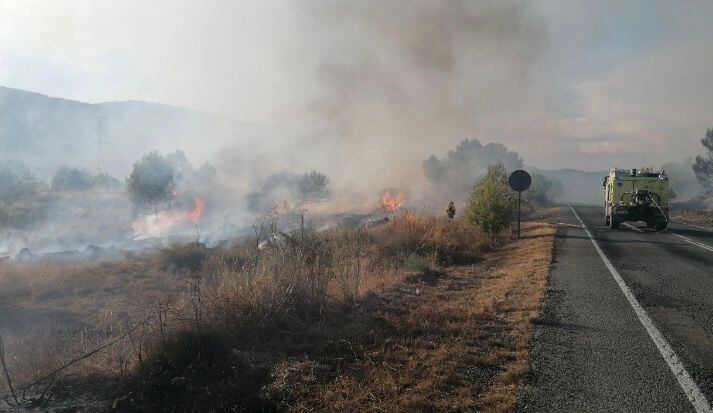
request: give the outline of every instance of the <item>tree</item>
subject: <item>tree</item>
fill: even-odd
[[[701,139],[701,143],[705,148],[707,152],[704,156],[696,156],[695,163],[691,166],[699,182],[710,191],[713,187],[713,129],[707,129],[705,136]]]
[[[527,200],[542,205],[548,204],[559,198],[563,193],[562,183],[558,180],[554,178],[549,178],[539,173],[532,173],[532,182],[530,188],[526,191],[523,194]]]
[[[94,186],[98,188],[119,188],[122,186],[121,182],[117,179],[111,176],[107,173],[98,173],[94,178]]]
[[[133,169],[130,175],[127,179],[127,188],[130,198],[136,207],[140,209],[156,209],[158,205],[168,202],[172,199],[175,185],[175,179],[174,175],[176,171],[173,160],[166,156],[161,156],[158,152],[154,151],[146,155],[139,161],[134,164]]]
[[[59,168],[54,174],[51,185],[52,190],[57,191],[78,191],[87,190],[93,188],[95,181],[93,175],[89,170],[81,168],[74,168],[66,165]]]
[[[508,228],[516,213],[517,203],[514,191],[509,187],[507,173],[502,163],[497,163],[489,166],[486,174],[474,187],[469,198],[466,210],[466,215],[470,223],[493,236]]]
[[[475,181],[485,174],[490,164],[501,163],[507,171],[511,171],[523,168],[523,161],[519,154],[498,143],[481,144],[477,139],[463,139],[454,150],[449,152],[445,159],[438,159],[434,154],[423,162],[423,172],[433,188],[444,197],[462,199],[466,197]]]
[[[8,203],[12,203],[22,199],[34,198],[46,190],[46,184],[37,180],[28,167],[19,162],[11,160],[3,160],[0,164],[0,194],[0,202]]]
[[[322,173],[315,171],[310,171],[312,172],[305,173],[301,176],[297,185],[299,194],[301,195],[302,200],[315,202],[327,199],[331,194],[329,187],[329,178]]]
[[[0,199],[0,223],[4,226],[15,228],[29,228],[39,223],[46,217],[48,208],[47,185],[43,182],[38,181],[29,169],[22,163],[7,159],[0,162]]]
[[[299,174],[283,171],[266,177],[259,191],[248,194],[247,199],[248,208],[254,212],[260,212],[268,210],[277,204],[281,204],[290,209],[308,203],[322,202],[331,196],[330,183],[329,178],[322,173],[315,171]]]

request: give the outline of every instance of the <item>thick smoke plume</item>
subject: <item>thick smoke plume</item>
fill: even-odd
[[[420,163],[430,154],[442,155],[463,138],[476,137],[485,142],[502,140],[486,124],[509,122],[518,109],[531,104],[533,91],[530,72],[548,45],[547,28],[543,19],[523,1],[461,1],[433,2],[416,0],[411,2],[301,2],[292,6],[293,20],[287,30],[291,35],[282,58],[288,102],[275,113],[274,124],[280,126],[249,145],[242,138],[223,149],[215,162],[216,167],[235,174],[235,185],[248,186],[243,191],[249,194],[267,176],[287,169],[297,173],[314,168],[331,177],[334,191],[351,191],[369,196],[386,187],[410,188],[418,193],[424,182]],[[491,134],[495,136],[474,136],[474,131]]]
[[[299,42],[300,57],[310,63],[310,89],[302,91],[308,104],[306,113],[314,122],[311,130],[319,130],[310,138],[308,147],[320,146],[320,162],[329,164],[328,173],[338,185],[354,180],[369,190],[390,185],[406,187],[422,182],[421,163],[427,154],[443,152],[477,129],[484,118],[505,118],[526,103],[530,84],[529,71],[547,45],[547,29],[544,22],[524,1],[457,1],[435,2],[420,0],[405,3],[369,0],[360,2],[316,2],[300,3],[298,12],[301,19]],[[499,140],[497,136],[486,136],[483,141]]]

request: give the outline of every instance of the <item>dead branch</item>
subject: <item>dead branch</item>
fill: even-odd
[[[4,341],[1,335],[0,337],[0,363],[7,383],[13,399],[17,407],[20,405],[12,383],[11,377],[7,368],[5,357]]]
[[[130,335],[133,331],[147,323],[154,315],[149,315],[139,323],[135,325],[125,332],[125,333],[111,341],[99,347],[73,359],[39,379],[25,386],[20,390],[25,391],[48,379],[53,378],[62,371],[71,366],[94,355],[95,354],[115,344]]]

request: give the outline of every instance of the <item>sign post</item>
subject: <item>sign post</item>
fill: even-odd
[[[509,180],[509,184],[512,189],[518,192],[517,220],[517,233],[518,239],[520,239],[521,217],[521,192],[526,190],[530,187],[531,183],[531,176],[526,171],[522,170],[516,170],[510,175]]]

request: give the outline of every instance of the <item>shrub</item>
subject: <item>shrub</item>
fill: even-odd
[[[531,186],[523,193],[523,197],[528,201],[538,205],[549,205],[563,195],[562,182],[554,178],[550,178],[538,173],[533,173]]]
[[[508,228],[513,219],[517,206],[514,192],[509,187],[506,171],[501,162],[490,166],[485,176],[475,185],[469,198],[466,213],[469,222],[493,237],[502,231]]]
[[[407,271],[422,273],[426,273],[432,270],[431,262],[427,259],[421,256],[414,254],[412,254],[406,258],[403,265],[403,269]]]
[[[479,260],[481,253],[490,248],[490,243],[479,231],[474,229],[461,219],[451,221],[445,218],[423,217],[409,211],[405,211],[396,215],[387,224],[375,229],[373,236],[377,239],[373,240],[376,250],[374,256],[376,260],[398,266],[404,263],[408,257],[414,254],[424,257],[431,257],[434,264],[471,263]]]
[[[200,270],[207,255],[207,251],[204,245],[196,242],[192,242],[187,244],[174,244],[169,247],[162,249],[160,253],[159,258],[162,269],[174,268],[178,270],[184,269],[193,272]]]
[[[90,189],[94,187],[94,178],[91,172],[87,169],[73,168],[65,165],[59,168],[55,173],[52,180],[51,187],[54,191],[78,191]]]

